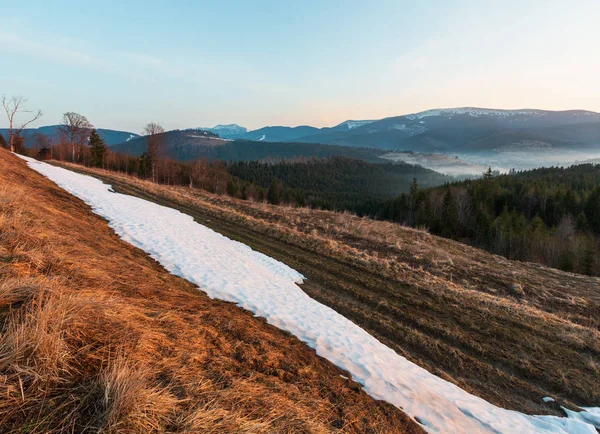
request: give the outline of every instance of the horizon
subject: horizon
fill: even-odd
[[[247,128],[248,132],[264,128],[277,127],[284,127],[295,128],[307,126],[321,128],[330,128],[338,126],[346,122],[361,121],[375,121],[397,117],[415,115],[431,111],[461,109],[471,109],[497,111],[534,111],[557,112],[562,112],[583,111],[600,114],[600,112],[589,110],[575,108],[560,110],[551,110],[535,108],[517,108],[507,109],[501,108],[479,107],[438,107],[415,112],[394,115],[376,119],[349,119],[330,125],[317,126],[308,124],[286,125],[264,125],[260,127],[251,129],[241,124],[235,122],[218,124],[211,126],[191,126],[180,128],[166,129],[166,131],[193,129],[204,129],[209,130],[221,126],[237,126]],[[119,131],[143,135],[132,130],[120,130],[108,126],[93,125],[93,129],[98,129]],[[25,128],[25,130],[56,126],[61,122],[53,123],[47,123],[40,122],[33,126]],[[8,128],[0,126],[1,129]]]
[[[0,94],[25,96],[30,109],[42,109],[45,115],[31,127],[59,124],[63,112],[78,111],[98,127],[138,133],[148,121],[160,122],[167,130],[237,124],[252,130],[271,125],[331,127],[349,120],[379,119],[440,108],[475,107],[510,110],[521,107],[543,110],[583,110],[600,112],[600,90],[590,85],[600,76],[600,60],[588,54],[595,51],[594,23],[600,20],[600,5],[592,0],[584,0],[575,8],[562,1],[508,1],[500,5],[483,5],[472,0],[432,1],[420,5],[390,0],[380,0],[368,5],[358,1],[333,0],[289,5],[267,0],[249,5],[237,0],[222,4],[161,5],[158,1],[138,2],[108,7],[64,1],[60,6],[42,2],[6,5],[4,29],[0,30],[0,50],[6,63],[19,68],[2,68]],[[1,117],[0,128],[8,123]]]

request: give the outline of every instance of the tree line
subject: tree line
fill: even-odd
[[[374,213],[375,217],[426,229],[435,234],[465,242],[511,259],[539,263],[564,270],[593,275],[600,275],[600,266],[597,255],[600,244],[600,165],[585,164],[566,168],[545,168],[494,176],[490,169],[481,179],[452,183],[437,188],[421,189],[415,179],[409,193],[387,201]]]

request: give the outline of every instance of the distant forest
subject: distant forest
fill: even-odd
[[[398,222],[415,227],[423,227],[435,234],[463,241],[508,258],[539,263],[564,270],[593,275],[600,275],[600,265],[597,255],[600,242],[600,165],[585,164],[566,168],[545,168],[496,176],[489,172],[481,179],[448,184],[441,187],[421,189],[415,181],[409,193],[388,201],[372,212],[375,217]]]
[[[403,163],[383,163],[373,164],[359,160],[342,157],[324,159],[310,158],[298,158],[291,160],[269,163],[253,161],[241,161],[229,163],[226,168],[230,174],[242,182],[248,182],[257,186],[274,191],[279,184],[280,201],[288,203],[332,210],[349,210],[362,215],[369,214],[387,199],[408,191],[413,179],[417,177],[424,186],[435,186],[450,182],[451,178],[420,166]]]

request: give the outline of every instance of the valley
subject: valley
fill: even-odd
[[[599,0],[568,2],[447,0],[435,3],[393,0],[113,2],[13,1],[2,10],[0,88],[0,434],[600,434],[600,99],[598,49]]]

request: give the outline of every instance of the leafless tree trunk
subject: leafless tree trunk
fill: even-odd
[[[6,112],[9,123],[9,139],[11,152],[16,152],[16,139],[25,127],[38,119],[42,116],[42,111],[38,110],[29,121],[25,122],[18,127],[14,127],[15,117],[18,113],[32,113],[24,107],[28,99],[21,96],[12,96],[9,100],[6,95],[2,95],[1,100],[3,106]]]
[[[68,112],[63,114],[63,116],[59,130],[66,135],[70,141],[72,153],[72,161],[74,164],[76,160],[75,156],[76,154],[75,150],[77,145],[82,145],[89,135],[93,126],[87,119],[85,116],[74,112]]]
[[[453,189],[453,194],[457,211],[458,217],[458,221],[461,228],[466,228],[468,223],[468,219],[471,214],[471,199],[469,194],[466,188],[461,187]]]
[[[141,133],[149,138],[147,138],[148,143],[147,152],[151,160],[152,178],[153,182],[156,182],[156,168],[157,162],[164,150],[164,147],[166,143],[165,130],[160,124],[153,122],[149,122],[145,127]]]
[[[207,172],[208,160],[205,158],[198,160],[192,164],[190,176],[190,188],[193,188],[195,182],[200,188],[204,189],[204,182]]]

